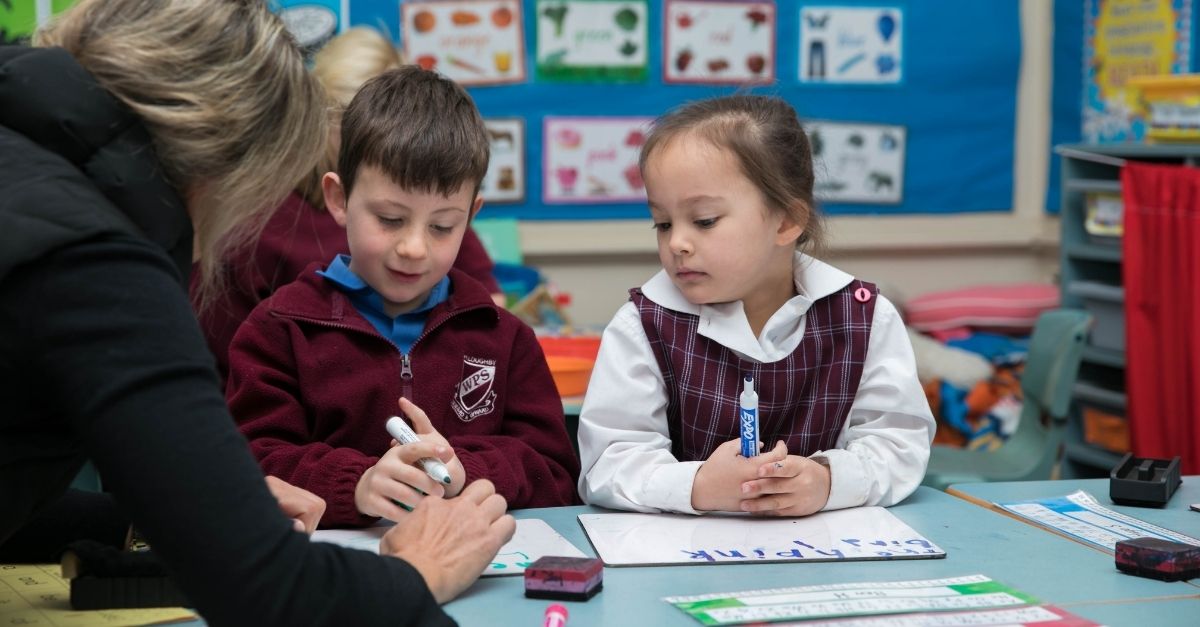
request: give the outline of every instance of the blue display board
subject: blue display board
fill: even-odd
[[[806,2],[778,0],[775,82],[749,91],[785,97],[805,119],[904,126],[906,147],[902,199],[896,204],[825,203],[823,210],[831,214],[891,214],[1011,211],[1016,94],[1020,57],[1019,3],[1013,0],[912,0],[868,2]],[[649,1],[649,76],[644,82],[623,84],[551,83],[538,81],[534,45],[537,27],[533,0],[523,1],[528,83],[470,88],[484,117],[519,117],[525,119],[527,192],[523,203],[488,205],[487,216],[529,219],[602,219],[646,217],[645,203],[627,202],[578,205],[546,204],[542,201],[542,120],[547,116],[655,116],[689,100],[734,93],[738,87],[663,83],[663,0]],[[799,76],[801,9],[812,6],[893,8],[903,13],[903,80],[895,84],[863,85],[801,83]],[[349,0],[349,24],[378,27],[400,42],[400,2],[396,0]]]
[[[1053,75],[1051,114],[1052,118],[1049,150],[1058,145],[1079,143],[1082,135],[1083,77],[1083,45],[1084,3],[1080,0],[1055,0],[1054,8]],[[1058,213],[1061,205],[1061,159],[1056,155],[1051,155],[1045,207],[1049,213]]]

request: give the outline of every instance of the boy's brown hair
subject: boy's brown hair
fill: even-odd
[[[759,190],[770,208],[784,213],[804,229],[796,244],[798,248],[820,253],[824,243],[824,229],[813,195],[814,179],[813,158],[808,137],[794,109],[784,99],[768,96],[739,94],[688,103],[667,113],[656,121],[641,150],[639,165],[644,173],[648,161],[654,153],[675,139],[687,135],[699,138],[731,154],[743,173]]]
[[[359,168],[364,165],[378,167],[395,183],[406,190],[438,193],[448,196],[468,185],[477,193],[487,170],[489,155],[489,146],[485,126],[473,100],[462,87],[440,74],[413,65],[379,74],[362,86],[343,114],[337,170],[347,199],[351,193]]]

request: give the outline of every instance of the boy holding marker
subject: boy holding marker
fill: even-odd
[[[451,268],[468,225],[483,203],[478,191],[489,161],[487,135],[478,111],[464,89],[434,72],[407,67],[374,78],[356,95],[344,114],[337,172],[326,173],[322,185],[329,213],[347,229],[350,255],[338,255],[323,270],[315,264],[255,309],[231,342],[227,401],[263,470],[319,495],[328,503],[323,526],[366,526],[382,517],[397,521],[423,497],[455,497],[466,483],[478,478],[490,479],[512,508],[573,505],[579,466],[565,428],[560,399],[533,331],[493,302],[487,290],[475,280]],[[410,420],[418,442],[393,423],[395,445],[386,426],[399,398],[401,414]]]

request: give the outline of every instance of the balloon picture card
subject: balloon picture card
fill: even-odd
[[[903,82],[903,11],[898,7],[881,6],[877,7],[805,6],[800,9],[799,66],[799,80],[804,83],[840,83],[893,84]]]

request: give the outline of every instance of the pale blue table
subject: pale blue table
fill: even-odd
[[[925,486],[891,512],[948,552],[947,558],[936,560],[771,564],[706,565],[641,568],[605,568],[603,592],[588,602],[566,602],[570,615],[568,626],[605,625],[632,627],[642,625],[696,625],[700,624],[662,601],[661,597],[831,583],[908,580],[983,574],[1089,619],[1112,625],[1200,625],[1200,589],[1185,582],[1168,583],[1120,574],[1109,555]],[[490,625],[540,625],[547,602],[523,598],[523,580],[518,577],[481,579],[458,599],[446,605],[447,612],[466,627]],[[515,511],[517,518],[541,518],[590,556],[595,554],[576,518],[577,514],[604,511],[589,506]]]

